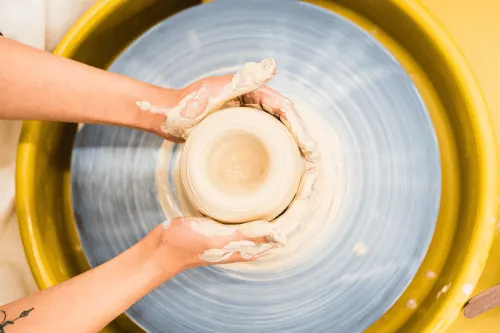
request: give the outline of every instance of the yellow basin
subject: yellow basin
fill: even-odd
[[[442,332],[456,317],[469,296],[468,291],[476,285],[484,267],[494,234],[500,196],[497,175],[498,166],[491,125],[484,101],[475,79],[459,51],[446,33],[417,0],[334,0],[328,1],[311,1],[347,17],[371,33],[391,51],[411,75],[428,108],[438,135],[443,169],[443,191],[437,227],[431,247],[415,279],[397,303],[367,331],[372,332]],[[81,273],[89,268],[79,243],[72,214],[69,185],[69,162],[76,125],[32,121],[24,123],[18,154],[16,203],[23,242],[32,271],[40,288],[46,288]],[[152,25],[181,9],[198,3],[192,0],[179,1],[153,0],[132,1],[124,0],[102,0],[90,9],[70,31],[54,53],[105,69],[127,45]],[[105,328],[104,332],[130,332],[141,331],[127,318],[123,316]]]

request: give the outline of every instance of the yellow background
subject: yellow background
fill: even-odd
[[[500,0],[420,0],[424,5],[441,21],[459,45],[478,79],[490,109],[496,133],[500,132]],[[495,333],[500,331],[500,307],[486,314],[471,320],[460,316],[452,326],[448,329],[447,333]],[[474,295],[483,290],[500,282],[500,225],[498,225],[496,236],[487,265]],[[500,148],[500,135],[497,134],[496,141]]]

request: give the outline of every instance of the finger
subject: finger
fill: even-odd
[[[237,107],[241,107],[241,103],[238,98],[234,98],[234,99],[228,101],[224,103],[224,105],[220,108],[223,109]]]
[[[223,245],[230,241],[239,240],[249,240],[258,244],[263,243],[277,243],[281,245],[286,245],[286,235],[279,229],[275,223],[261,220],[246,223],[239,225],[226,225],[205,217],[183,217],[177,219],[180,223],[185,223],[189,226],[191,230],[205,237],[211,238],[215,242],[219,243]]]
[[[172,135],[167,133],[162,129],[162,131],[161,136],[168,141],[170,141],[176,143],[184,143],[185,141],[186,140],[181,137],[177,137],[173,136]]]
[[[222,247],[211,248],[204,251],[204,252],[198,256],[202,260],[209,263],[215,263],[227,261],[228,259],[236,253],[240,253],[240,255],[244,258],[250,259],[252,257],[260,254],[265,251],[269,250],[277,246],[273,243],[264,243],[258,244],[252,241],[248,240],[237,240],[231,241]]]
[[[232,242],[236,242],[241,241],[241,244],[246,245],[250,244],[250,243],[258,245],[266,243],[275,243],[275,241],[264,232],[261,230],[250,235],[254,237],[249,237],[242,233],[234,226],[222,224],[208,218],[202,217],[186,217],[181,220],[188,224],[191,230],[209,239],[209,243],[208,246],[212,248],[221,248]]]
[[[301,179],[295,200],[304,200],[310,198],[310,197],[314,190],[316,182],[319,176],[319,172],[315,168],[311,168],[305,172]]]
[[[275,90],[264,85],[263,87],[244,95],[240,98],[243,105],[261,109],[280,119],[281,122],[285,125],[295,138],[303,156],[307,160],[313,162],[317,161],[319,157],[316,143],[309,134],[293,103],[287,98]]]
[[[277,117],[281,120],[287,120],[287,117],[283,110],[284,102],[286,98],[275,90],[267,86],[264,86],[241,96],[242,103],[248,106],[259,108]]]
[[[168,140],[176,142],[184,142],[192,129],[202,118],[203,113],[206,112],[210,96],[210,89],[204,81],[197,83],[187,88],[183,92],[184,96],[177,105],[167,108],[157,107],[152,105],[146,101],[141,101],[137,102],[137,106],[142,110],[157,114],[165,115],[165,120],[161,128],[161,135]]]
[[[244,239],[249,240],[257,244],[276,243],[273,239],[267,236],[260,237],[250,238],[244,236],[243,235]]]
[[[171,108],[164,108],[152,106],[148,101],[141,101],[137,102],[137,106],[143,110],[155,113],[165,114],[166,120],[162,127],[165,137],[170,138],[176,138],[175,141],[180,141],[185,140],[196,124],[205,118],[209,114],[218,110],[228,102],[241,95],[261,87],[271,79],[276,74],[276,64],[273,59],[268,58],[258,63],[251,62],[244,65],[242,69],[232,76],[231,80],[224,84],[228,77],[219,77],[206,79],[185,88],[184,89],[185,97],[175,106]]]
[[[211,264],[227,262],[234,254],[239,253],[241,257],[233,257],[232,261],[236,260],[240,261],[241,259],[252,260],[254,256],[259,255],[265,251],[280,246],[275,242],[273,237],[268,236],[272,230],[272,223],[261,221],[248,223],[251,227],[247,229],[243,228],[250,237],[246,236],[235,227],[221,224],[210,219],[201,217],[186,217],[177,220],[178,222],[186,224],[192,231],[197,233],[204,237],[206,241],[206,248],[202,253],[198,254],[199,259],[207,264]]]
[[[264,221],[260,220],[243,224],[237,226],[237,231],[247,238],[252,239],[256,239],[263,240],[263,242],[272,242],[282,246],[286,245],[287,241],[286,234],[273,222]]]
[[[276,247],[272,246],[262,246],[260,247],[256,247],[250,250],[245,249],[245,250],[240,251],[232,253],[229,257],[225,259],[224,263],[246,262],[250,262],[255,260],[262,256],[271,252]]]
[[[251,62],[245,64],[231,79],[231,81],[224,85],[220,92],[216,95],[212,97],[207,108],[209,113],[216,111],[227,102],[240,96],[262,87],[276,75],[276,62],[271,58],[266,58],[259,63]]]
[[[298,143],[299,148],[303,157],[308,161],[314,163],[318,161],[320,157],[316,141],[310,136],[302,120],[293,106],[287,105],[284,112],[287,116],[287,120],[283,123],[288,124],[287,126]]]
[[[273,59],[268,58],[258,63],[251,62],[244,65],[242,69],[232,76],[226,76],[210,78],[203,80],[198,86],[198,83],[192,85],[185,88],[186,97],[181,100],[177,106],[169,109],[156,108],[149,105],[141,104],[142,108],[157,113],[161,113],[166,115],[166,121],[162,128],[168,137],[178,138],[181,140],[185,140],[196,124],[212,113],[220,109],[231,105],[240,106],[239,102],[236,98],[241,95],[263,86],[266,83],[276,74],[276,64]]]
[[[281,225],[283,228],[282,232],[290,237],[297,230],[298,230],[307,218],[309,213],[314,210],[318,203],[318,196],[315,195],[315,187],[319,174],[316,169],[309,169],[303,175],[296,195],[292,202],[284,213],[275,219],[274,223]]]
[[[279,114],[281,114],[284,119],[280,118],[280,119],[290,131],[298,143],[299,148],[302,154],[305,159],[311,162],[316,162],[319,158],[319,153],[317,147],[317,143],[309,134],[302,119],[299,114],[294,104],[289,100],[285,98],[282,103]]]

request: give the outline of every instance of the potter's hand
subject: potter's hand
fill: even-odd
[[[262,87],[245,94],[241,95],[238,99],[241,105],[251,107],[258,108],[271,114],[278,118],[289,130],[293,135],[296,140],[302,154],[306,161],[315,162],[319,157],[315,141],[308,134],[304,124],[293,103],[287,98],[276,91],[266,86]]]
[[[242,105],[261,109],[277,117],[289,130],[295,138],[305,161],[305,171],[302,177],[297,193],[295,197],[285,212],[274,220],[273,223],[281,228],[283,233],[290,236],[312,210],[314,206],[318,204],[318,199],[315,195],[315,187],[319,174],[319,154],[316,143],[309,135],[293,103],[288,99],[276,91],[266,86],[265,86],[237,98]]]
[[[168,265],[176,267],[180,270],[217,263],[229,263],[254,260],[264,253],[277,246],[283,241],[281,234],[276,231],[273,225],[266,222],[251,222],[253,226],[235,226],[223,225],[207,218],[194,217],[174,218],[170,223],[166,222],[163,224],[165,228],[161,236],[160,247],[164,248],[169,261]]]
[[[250,237],[232,227],[227,227],[205,218],[175,218],[167,226],[159,225],[137,243],[114,258],[78,276],[57,285],[5,305],[0,304],[0,322],[3,314],[14,323],[6,328],[8,333],[25,332],[49,333],[56,332],[100,332],[109,322],[128,309],[145,295],[185,269],[217,263],[227,263],[241,261],[251,261],[275,246],[274,242],[264,234],[272,235],[272,227],[263,228],[264,235],[256,229]],[[75,300],[79,301],[75,311]],[[0,323],[0,333],[3,327]]]
[[[180,142],[184,141],[195,126],[210,113],[225,107],[228,102],[231,103],[234,99],[243,94],[250,92],[263,86],[276,74],[276,64],[273,59],[268,58],[258,63],[248,63],[239,71],[233,75],[217,77],[212,77],[200,80],[179,91],[180,99],[177,105],[171,108],[162,108],[151,105],[148,101],[138,101],[137,104],[141,110],[155,113],[164,114],[166,118],[162,128],[164,134],[168,139]]]
[[[303,175],[296,195],[292,202],[284,213],[272,222],[282,227],[285,234],[290,235],[296,227],[300,225],[300,221],[303,221],[311,210],[311,206],[318,204],[317,199],[314,195],[316,182],[319,175],[319,169],[318,161],[320,156],[315,142],[308,133],[303,122],[294,105],[290,100],[276,91],[264,85],[263,87],[243,95],[238,98],[242,105],[261,109],[277,117],[289,130],[294,136],[301,151],[303,157],[306,161],[305,166],[305,171]]]
[[[136,104],[143,110],[166,115],[166,120],[162,127],[164,135],[169,140],[180,142],[184,141],[195,126],[204,118],[211,113],[226,107],[237,106],[247,106],[261,109],[279,118],[295,137],[302,154],[306,160],[313,162],[317,160],[319,156],[317,152],[316,143],[309,135],[293,103],[281,94],[264,85],[276,75],[276,64],[273,59],[268,58],[259,63],[248,63],[239,71],[233,75],[205,78],[194,83],[179,91],[179,102],[172,108],[158,108],[145,101],[140,101]]]

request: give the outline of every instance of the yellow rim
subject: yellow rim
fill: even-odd
[[[463,262],[461,273],[455,278],[448,295],[452,302],[445,302],[441,308],[434,315],[434,319],[428,324],[433,332],[443,329],[453,322],[470,296],[462,292],[462,285],[471,285],[475,287],[485,266],[495,231],[498,209],[499,179],[497,175],[498,165],[496,148],[493,133],[493,127],[487,107],[477,81],[463,55],[448,33],[426,8],[416,1],[397,1],[398,5],[406,12],[413,16],[421,27],[432,39],[457,79],[458,84],[462,93],[462,97],[468,104],[468,109],[477,144],[479,181],[478,202],[478,207],[476,215],[476,221],[467,256]]]

